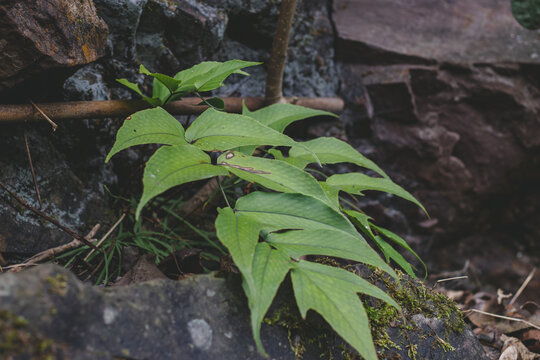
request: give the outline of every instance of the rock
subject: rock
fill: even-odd
[[[223,279],[211,274],[188,277],[181,281],[155,280],[123,287],[108,288],[94,287],[82,283],[66,269],[48,264],[19,273],[9,273],[0,276],[0,341],[3,346],[6,341],[4,334],[12,334],[14,339],[27,342],[22,346],[0,347],[10,355],[28,354],[36,349],[38,355],[63,353],[64,358],[91,359],[111,359],[120,357],[141,358],[177,359],[179,354],[188,359],[264,359],[256,351],[252,338],[248,310],[238,278]],[[439,295],[426,300],[426,290],[407,282],[408,301],[422,301],[416,305],[431,315],[410,314],[411,323],[400,325],[398,319],[384,332],[390,334],[380,339],[382,344],[395,347],[381,350],[381,357],[400,356],[403,360],[412,358],[407,354],[417,354],[417,358],[460,359],[486,359],[481,346],[468,328],[458,329],[460,323],[450,319],[457,314],[442,314],[440,319],[435,316],[441,311],[448,311],[445,298]],[[299,353],[305,360],[320,359],[323,352],[336,359],[343,359],[352,354],[350,349],[337,339],[320,318],[308,316],[308,323],[301,321],[295,306],[290,303],[290,289],[285,285],[262,328],[262,337],[265,348],[272,359],[296,359]],[[381,315],[377,323],[388,326],[384,321],[390,319],[387,309],[368,306],[368,313]],[[38,349],[36,342],[45,345]],[[310,335],[318,340],[310,342]]]
[[[93,0],[97,9],[98,13],[105,21],[108,25],[109,29],[108,45],[110,54],[109,55],[117,59],[132,61],[136,58],[135,45],[135,35],[143,9],[148,0]]]
[[[339,0],[334,2],[333,18],[339,38],[338,51],[347,60],[368,63],[429,63],[435,62],[468,63],[502,63],[506,62],[527,63],[540,63],[540,56],[537,51],[540,46],[540,38],[537,33],[522,28],[511,15],[509,0],[481,0],[472,2],[465,0],[444,1],[430,0],[417,0],[405,2],[397,0],[378,1],[360,0]]]
[[[496,240],[521,251],[537,253],[540,227],[533,218],[540,216],[540,194],[534,185],[540,178],[539,164],[540,126],[540,84],[537,80],[540,68],[538,55],[534,52],[540,40],[537,32],[524,31],[512,18],[509,2],[503,0],[470,2],[459,0],[448,2],[424,0],[405,2],[389,0],[376,2],[339,0],[334,3],[333,19],[338,33],[337,55],[340,62],[341,93],[347,103],[342,116],[350,142],[374,149],[369,155],[399,183],[415,195],[438,222],[428,228],[419,226],[426,218],[408,204],[378,198],[365,206],[376,208],[381,202],[406,215],[410,225],[405,230],[401,220],[386,225],[405,235],[422,235],[424,244],[417,249],[427,254],[432,273],[444,269],[463,267],[463,258],[474,258],[477,253],[467,240],[472,236],[488,248]],[[457,247],[462,251],[452,265],[443,259]],[[481,282],[501,278],[479,271]],[[374,220],[386,222],[389,218],[382,211]],[[479,30],[489,16],[490,31]]]
[[[166,0],[149,0],[144,11],[137,33],[137,53],[142,56],[140,60],[151,66],[156,67],[155,59],[159,60],[163,56],[172,56],[176,58],[178,68],[171,70],[176,72],[182,69],[196,64],[206,59],[216,51],[223,38],[228,19],[227,14],[215,8],[195,0],[182,1],[176,0],[172,1]]]
[[[55,68],[72,67],[92,62],[104,55],[107,35],[107,26],[104,21],[97,16],[93,2],[89,0],[73,1],[65,0],[43,1],[31,0],[22,2],[13,0],[7,0],[0,4],[0,67],[0,92],[12,87],[20,82],[46,70]]]
[[[41,125],[34,125],[33,129],[27,131],[29,144],[38,185],[43,203],[42,211],[66,226],[84,235],[96,223],[104,220],[104,201],[101,194],[85,187],[83,182],[74,173],[67,164],[65,156],[53,145],[50,125],[45,123]],[[13,261],[70,241],[71,237],[43,219],[22,207],[6,193],[2,191],[0,205],[0,253],[10,254],[9,260]],[[21,128],[17,126],[9,126],[3,125],[0,144],[0,165],[2,169],[0,180],[14,192],[35,208],[39,207],[28,162]]]

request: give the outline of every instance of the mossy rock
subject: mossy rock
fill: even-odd
[[[45,359],[61,355],[66,359],[120,359],[124,358],[173,359],[183,358],[197,360],[216,359],[239,360],[264,359],[256,350],[251,331],[248,306],[237,274],[223,278],[213,274],[193,276],[180,281],[158,280],[121,287],[105,288],[84,284],[66,269],[48,263],[19,273],[0,274],[0,326],[4,347],[0,347],[0,358],[31,359]],[[415,280],[402,276],[401,288],[380,273],[361,266],[352,269],[384,288],[403,305],[404,310],[402,314],[372,299],[363,298],[372,322],[372,329],[381,359],[484,359],[483,350],[451,301],[431,291]],[[307,321],[302,320],[294,303],[290,284],[287,280],[263,324],[262,340],[271,359],[280,360],[360,359],[358,355],[334,333],[317,313],[309,312]]]

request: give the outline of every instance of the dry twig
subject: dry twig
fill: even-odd
[[[94,119],[103,118],[125,117],[151,106],[143,100],[108,100],[106,101],[86,101],[47,103],[37,104],[41,109],[56,120]],[[42,121],[42,115],[36,111],[31,104],[19,104],[17,105],[0,105],[0,123],[38,121]],[[316,98],[285,98],[286,102],[293,102],[298,105],[310,108],[329,111],[335,113],[341,113],[344,106],[343,100],[335,97],[320,97]],[[164,105],[165,110],[174,115],[184,115],[199,114],[206,110],[208,106],[196,106],[200,102],[200,98],[186,98]],[[242,101],[244,100],[247,107],[251,110],[256,110],[264,107],[264,98],[258,97],[239,98],[224,98],[226,112],[242,113]]]
[[[464,313],[470,312],[474,312],[493,317],[511,321],[521,322],[539,330],[540,330],[540,326],[537,325],[533,323],[522,319],[505,316],[495,314],[475,309],[470,309],[463,312],[466,312]]]
[[[71,250],[84,245],[84,243],[79,240],[75,238],[70,242],[59,246],[54,248],[48,249],[37,254],[33,256],[27,260],[23,263],[14,265],[9,267],[10,271],[16,272],[25,267],[34,265],[38,263],[47,259],[52,258],[58,254]],[[100,224],[96,224],[85,237],[88,241],[92,241],[92,239],[100,228]]]
[[[57,227],[70,235],[70,236],[79,240],[90,247],[96,250],[100,251],[95,245],[83,237],[72,230],[61,224],[56,220],[47,215],[41,211],[35,208],[29,204],[10,190],[7,187],[3,182],[0,182],[0,187],[9,194],[22,205],[29,210],[39,216],[51,223]]]
[[[517,299],[521,294],[526,287],[532,279],[536,271],[536,268],[534,268],[529,274],[514,296],[509,303],[509,305],[512,305]]]
[[[58,126],[55,122],[51,120],[49,116],[47,116],[45,112],[41,110],[42,109],[31,100],[29,100],[30,102],[37,111],[51,124],[53,132],[56,131],[56,130]]]
[[[23,130],[23,134],[25,145],[28,160],[30,167],[31,173],[33,180],[37,199],[39,203],[39,207],[40,209],[43,207],[41,198],[37,182],[37,180],[34,169],[30,151],[28,141],[27,135],[25,130]]]
[[[127,213],[123,213],[119,219],[117,221],[97,243],[96,246],[97,247],[99,248],[100,246],[110,235],[123,220],[125,218],[126,214]],[[95,252],[92,249],[84,259],[84,261],[87,261],[90,256]]]

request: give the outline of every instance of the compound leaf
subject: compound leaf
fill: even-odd
[[[255,182],[272,190],[290,193],[297,193],[311,196],[329,204],[332,204],[316,179],[309,174],[283,161],[250,156],[237,151],[228,151],[220,156],[217,160],[217,164],[223,166],[237,176],[249,182]]]
[[[337,117],[337,115],[329,112],[303,107],[298,105],[277,103],[252,112],[243,105],[243,114],[252,117],[271,128],[281,132],[283,132],[287,126],[296,121],[297,121],[317,116],[328,116]]]
[[[366,360],[377,360],[377,356],[371,336],[368,319],[365,311],[357,293],[363,293],[383,300],[399,309],[398,305],[383,291],[354,274],[342,269],[300,260],[291,271],[291,275],[295,296],[301,315],[305,318],[308,310],[312,309],[322,315],[325,319],[339,335],[356,349]]]
[[[353,194],[363,195],[361,191],[369,190],[373,190],[385,192],[396,195],[402,198],[412,202],[421,208],[427,214],[426,210],[421,203],[417,200],[408,192],[388,178],[374,178],[361,173],[348,173],[346,174],[338,174],[330,176],[325,182],[329,185],[335,187],[343,191]]]
[[[221,167],[212,165],[210,157],[205,153],[199,149],[191,145],[178,145],[176,146],[165,146],[158,149],[146,164],[143,177],[143,194],[136,210],[136,217],[139,217],[142,207],[152,198],[175,186],[189,182],[208,178],[219,175],[228,175],[227,171]]]
[[[314,162],[311,153],[315,153],[323,164],[331,164],[347,162],[352,163],[365,168],[373,170],[382,176],[388,178],[384,171],[372,161],[364,156],[350,145],[345,142],[335,138],[322,137],[311,140],[302,143],[303,147],[296,146],[291,149],[287,161],[303,169],[307,165]],[[311,152],[307,151],[306,148],[310,150]]]
[[[241,115],[224,113],[211,108],[209,108],[200,115],[191,125],[187,130],[185,135],[187,141],[202,149],[207,151],[218,150],[227,150],[241,146],[254,145],[293,146],[296,143],[290,138],[268,127],[249,117]]]
[[[174,145],[187,144],[184,135],[184,130],[182,126],[178,121],[162,108],[159,107],[140,111],[128,117],[122,126],[117,132],[115,144],[107,156],[105,161],[108,162],[112,156],[122,150],[132,146],[144,144],[155,143],[170,145]]]

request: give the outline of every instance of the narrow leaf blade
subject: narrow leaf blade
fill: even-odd
[[[258,348],[261,353],[265,354],[260,337],[260,330],[262,321],[275,296],[280,285],[292,266],[292,262],[286,254],[278,250],[274,250],[266,243],[259,243],[256,248],[253,260],[252,272],[254,284],[253,292],[247,294],[251,311],[251,316],[252,328],[255,341]]]
[[[421,203],[412,195],[400,186],[389,179],[385,178],[375,178],[359,173],[349,173],[347,174],[337,174],[329,177],[326,182],[329,185],[352,194],[358,194],[362,195],[362,191],[369,190],[381,191],[393,194],[414,203],[418,206],[427,214],[427,212]]]
[[[323,137],[311,140],[301,143],[305,147],[294,146],[290,151],[288,161],[303,169],[307,165],[314,162],[311,154],[306,148],[315,153],[323,164],[331,164],[347,162],[372,170],[384,177],[388,178],[384,171],[372,161],[364,156],[350,145],[345,142],[335,138]]]

